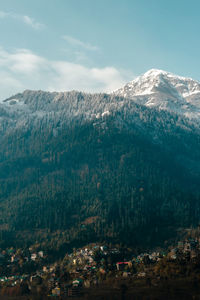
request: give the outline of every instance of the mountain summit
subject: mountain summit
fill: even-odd
[[[154,107],[160,110],[165,110],[183,115],[189,118],[194,118],[196,119],[200,117],[200,82],[194,80],[190,78],[181,77],[168,72],[156,69],[151,69],[142,75],[127,84],[122,88],[114,92],[115,95],[122,96],[126,98],[132,99],[136,102],[144,105],[150,107]]]
[[[21,124],[24,117],[28,115],[38,119],[52,113],[60,119],[60,115],[64,113],[68,120],[72,120],[75,117],[83,117],[89,120],[109,115],[113,113],[122,111],[128,104],[130,108],[130,103],[134,103],[159,110],[163,110],[183,116],[193,120],[195,123],[199,123],[200,117],[200,82],[194,80],[190,78],[181,77],[165,71],[152,69],[128,83],[122,88],[110,94],[88,94],[76,91],[66,92],[55,92],[31,91],[27,90],[0,102],[0,110],[2,116],[14,114]],[[10,119],[13,121],[13,117]]]
[[[137,78],[115,93],[110,94],[88,94],[76,91],[64,92],[25,91],[0,102],[0,248],[22,245],[28,246],[40,243],[47,249],[55,248],[55,253],[62,251],[66,254],[66,247],[80,246],[92,242],[104,242],[147,247],[161,245],[169,238],[175,236],[178,228],[188,228],[199,225],[200,215],[200,137],[199,114],[200,84],[193,80],[180,77],[158,70],[151,70]],[[183,116],[195,117],[195,122]]]

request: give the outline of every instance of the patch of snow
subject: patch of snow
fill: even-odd
[[[164,71],[156,69],[151,69],[142,75],[136,78],[117,91],[113,92],[113,94],[127,98],[131,99],[137,103],[145,105],[149,107],[157,107],[158,109],[162,109],[176,112],[182,114],[191,118],[199,118],[200,100],[200,82],[184,77],[175,75],[171,73]],[[188,106],[189,103],[193,106]]]
[[[101,116],[104,117],[105,116],[109,116],[110,114],[110,112],[108,111],[104,111],[106,112],[103,112]]]

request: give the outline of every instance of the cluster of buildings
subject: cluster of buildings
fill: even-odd
[[[36,270],[36,269],[40,268],[45,261],[46,258],[43,251],[33,251],[33,249],[24,250],[20,249],[9,248],[9,249],[4,250],[0,251],[0,287],[5,286],[16,286],[20,284],[30,278],[30,276],[31,272]]]
[[[134,277],[142,278],[146,276],[145,270],[151,265],[156,265],[164,256],[171,260],[175,260],[181,257],[190,260],[194,259],[200,255],[200,239],[187,239],[178,243],[177,247],[172,248],[167,252],[160,252],[156,251],[149,253],[145,253],[135,256],[131,254],[130,250],[117,248],[112,248],[105,245],[92,244],[87,247],[75,250],[70,254],[66,254],[62,261],[51,264],[48,263],[48,256],[41,250],[37,251],[31,248],[27,250],[9,248],[0,252],[0,293],[3,286],[9,288],[17,286],[22,286],[25,282],[30,293],[37,293],[40,286],[45,294],[51,296],[64,296],[68,297],[81,295],[82,290],[94,286],[98,286],[101,281],[110,277],[119,278],[129,278]]]
[[[196,238],[194,239],[190,238],[182,241],[179,241],[177,247],[172,248],[170,252],[168,253],[168,257],[172,259],[173,260],[179,259],[192,260],[197,258],[200,254],[200,238]]]
[[[20,261],[25,262],[40,260],[40,259],[44,258],[44,252],[42,251],[34,251],[30,246],[30,248],[25,250],[19,249],[9,248],[0,252],[0,265],[2,265],[2,262],[7,261],[5,262],[16,263]]]

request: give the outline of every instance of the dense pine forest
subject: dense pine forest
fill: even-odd
[[[163,111],[159,111],[141,106],[129,101],[118,111],[96,118],[87,119],[84,115],[75,117],[70,122],[67,115],[63,112],[59,119],[55,114],[49,113],[39,119],[26,117],[26,123],[15,128],[14,123],[9,131],[5,129],[11,118],[13,123],[16,115],[6,116],[6,112],[2,109],[1,114],[4,118],[1,126],[0,171],[0,233],[1,245],[7,245],[38,242],[56,249],[77,246],[88,242],[103,241],[139,246],[153,246],[161,244],[166,240],[175,236],[180,228],[198,225],[200,218],[199,184],[200,158],[200,138],[198,126],[180,116]],[[82,101],[86,96],[79,93],[75,95],[77,101]],[[109,102],[109,96],[101,95],[102,101]]]

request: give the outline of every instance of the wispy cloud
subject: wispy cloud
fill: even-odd
[[[41,29],[45,27],[44,24],[38,22],[34,19],[29,16],[25,15],[22,15],[11,12],[0,11],[0,17],[1,19],[5,18],[9,18],[20,21],[36,30],[37,30]]]
[[[80,64],[67,61],[50,60],[40,56],[27,49],[18,49],[11,52],[0,47],[0,79],[2,83],[0,90],[1,100],[18,92],[28,89],[39,89],[53,91],[79,90],[87,92],[110,92],[124,85],[126,81],[132,79],[132,75],[129,79],[115,67],[109,66],[102,68],[96,68],[94,67],[90,68]]]
[[[34,29],[38,30],[44,28],[44,24],[42,24],[36,21],[32,18],[28,16],[24,15],[26,16],[23,16],[24,23],[30,26]]]
[[[89,44],[91,43],[84,42],[80,40],[68,35],[65,35],[61,37],[65,40],[71,45],[75,47],[77,47],[85,49],[91,51],[98,51],[99,49],[100,48],[94,45]]]

